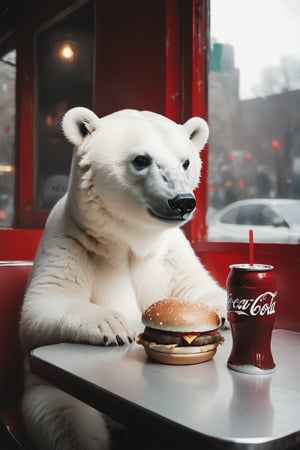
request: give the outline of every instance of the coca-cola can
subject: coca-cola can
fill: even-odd
[[[275,371],[275,365],[272,354],[271,347],[271,341],[275,318],[276,294],[276,282],[272,265],[260,264],[235,264],[230,266],[230,272],[228,276],[226,284],[227,292],[227,317],[230,324],[232,339],[232,349],[227,364],[230,369],[240,372],[251,374],[267,374]]]

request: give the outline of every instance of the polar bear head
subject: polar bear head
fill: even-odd
[[[114,220],[137,222],[147,225],[163,227],[180,226],[191,218],[196,203],[193,191],[198,184],[201,168],[199,153],[208,140],[208,126],[202,118],[194,117],[180,125],[159,114],[147,111],[122,110],[99,119],[91,110],[81,107],[77,107],[68,111],[63,118],[62,126],[65,136],[75,147],[70,180],[69,196],[79,209],[85,204],[90,206],[84,214],[108,213]]]

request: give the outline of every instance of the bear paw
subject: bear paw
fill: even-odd
[[[72,326],[76,324],[68,324],[68,329],[72,328],[75,335],[69,337],[74,341],[81,343],[88,343],[107,346],[128,344],[133,342],[136,337],[136,332],[121,313],[114,311],[105,309],[100,306],[92,304],[89,305],[89,310],[81,313],[77,325],[76,332]]]
[[[135,340],[136,334],[133,328],[128,324],[126,319],[118,312],[112,311],[106,311],[105,317],[100,320],[99,319],[98,328],[101,338],[101,343],[106,346],[113,345],[120,345],[132,343]]]

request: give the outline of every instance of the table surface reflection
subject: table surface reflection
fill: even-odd
[[[48,381],[129,427],[138,419],[141,432],[148,430],[150,424],[167,438],[171,434],[176,442],[188,443],[190,449],[206,444],[205,448],[252,449],[285,449],[300,448],[300,333],[283,330],[274,330],[272,340],[272,350],[276,366],[275,373],[268,375],[251,375],[234,372],[228,369],[226,363],[231,347],[231,334],[228,330],[223,332],[225,343],[219,347],[214,359],[205,363],[188,366],[171,366],[159,364],[148,360],[142,347],[136,343],[126,346],[109,348],[77,344],[60,344],[41,347],[32,351],[30,358],[31,370]]]

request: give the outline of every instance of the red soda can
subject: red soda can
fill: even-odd
[[[230,369],[240,372],[252,374],[267,374],[275,371],[275,365],[271,350],[271,338],[275,320],[276,292],[276,283],[273,270],[273,266],[262,264],[235,264],[230,266],[230,272],[228,276],[226,284],[227,292],[227,318],[230,323],[232,338],[232,349],[227,364]]]

